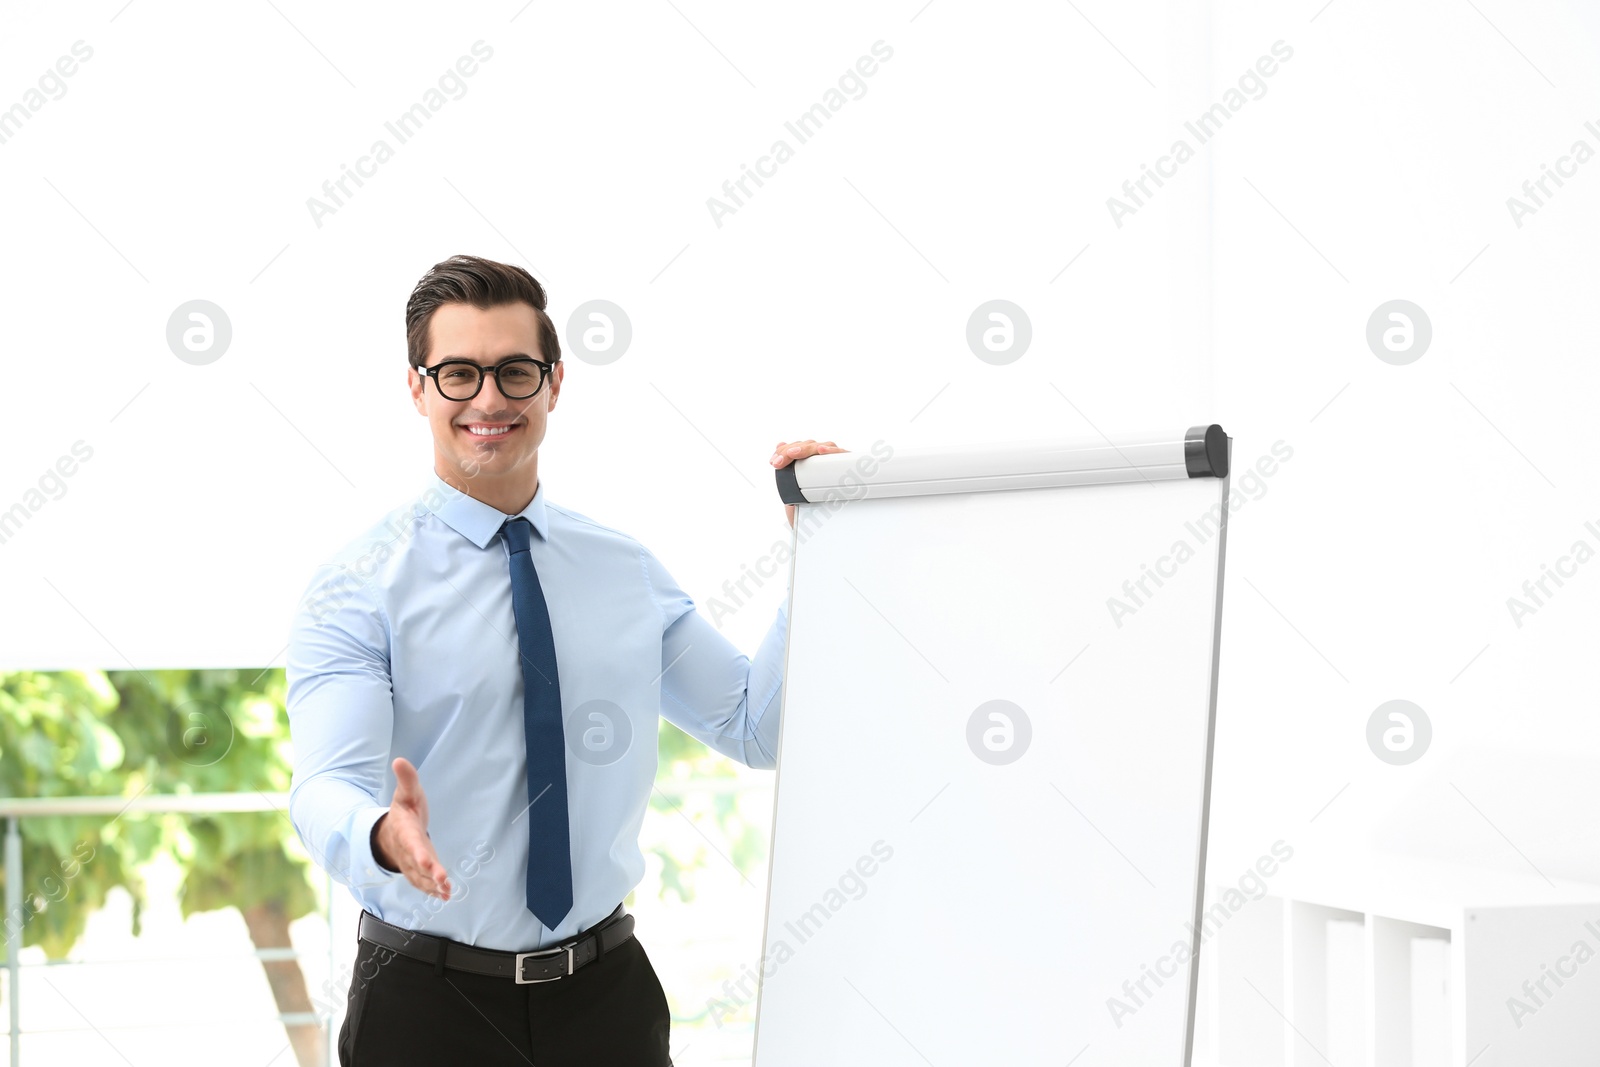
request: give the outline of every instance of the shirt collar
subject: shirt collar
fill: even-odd
[[[486,547],[510,516],[494,507],[452,487],[432,471],[421,499],[422,505],[433,512],[448,525],[481,549]],[[541,477],[533,498],[519,514],[527,519],[542,540],[549,541],[549,525]]]

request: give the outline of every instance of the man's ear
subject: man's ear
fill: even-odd
[[[426,379],[413,368],[408,368],[407,375],[408,388],[412,396],[415,407],[419,414],[427,415],[423,397]]]
[[[550,381],[547,387],[550,394],[547,410],[553,410],[558,400],[565,364],[565,360],[558,360],[554,365],[550,377]]]

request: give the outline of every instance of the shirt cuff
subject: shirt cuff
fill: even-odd
[[[367,885],[386,882],[403,876],[398,870],[392,871],[382,866],[374,854],[373,845],[373,832],[377,822],[389,809],[385,807],[374,807],[357,812],[351,819],[351,840],[352,860],[362,875],[361,881]]]

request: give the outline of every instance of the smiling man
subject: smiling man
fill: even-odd
[[[622,902],[645,873],[638,837],[656,772],[658,715],[717,750],[754,768],[775,766],[787,605],[783,604],[752,661],[710,625],[656,557],[636,539],[549,500],[537,457],[561,391],[564,369],[542,286],[521,267],[457,255],[431,268],[414,289],[405,311],[412,401],[433,432],[434,466],[417,497],[351,542],[312,576],[291,633],[286,676],[295,766],[288,809],[301,840],[363,907],[339,1051],[342,1065],[421,1063],[670,1065],[668,1001]],[[777,445],[773,467],[839,447],[809,440]]]

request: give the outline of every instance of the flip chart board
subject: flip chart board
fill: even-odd
[[[891,448],[814,456],[777,471],[780,496],[796,506],[789,627],[767,905],[757,999],[754,1067],[967,1064],[1181,1067],[1191,1059],[1215,707],[1231,441],[1218,425],[1177,432],[943,448]]]

